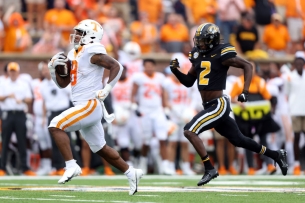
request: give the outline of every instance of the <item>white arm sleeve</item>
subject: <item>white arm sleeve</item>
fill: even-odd
[[[119,68],[120,68],[118,73],[115,78],[111,81],[110,80],[110,83],[108,79],[108,84],[111,85],[112,89],[114,86],[120,78],[122,74],[123,68],[123,67],[117,60],[118,65],[119,63]]]

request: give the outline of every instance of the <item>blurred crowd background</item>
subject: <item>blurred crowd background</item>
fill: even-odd
[[[304,102],[305,78],[304,68],[305,60],[305,1],[299,0],[106,0],[0,0],[0,60],[0,102],[2,126],[1,130],[2,138],[0,175],[63,175],[64,162],[47,130],[47,124],[52,118],[71,106],[69,89],[58,89],[49,78],[46,60],[59,51],[67,52],[73,48],[69,41],[74,26],[82,20],[89,18],[97,21],[103,26],[104,34],[102,42],[108,53],[125,66],[126,72],[109,98],[108,107],[117,117],[113,124],[104,123],[108,144],[118,150],[126,161],[133,165],[146,168],[148,173],[173,175],[178,174],[190,175],[203,172],[204,168],[194,149],[183,136],[181,126],[185,125],[194,114],[203,109],[196,88],[183,89],[167,68],[171,58],[177,58],[184,73],[191,67],[187,54],[193,48],[193,37],[196,29],[201,23],[212,22],[219,26],[223,42],[234,45],[239,56],[244,57],[253,63],[254,74],[249,93],[254,95],[247,106],[236,103],[236,97],[242,90],[243,85],[242,71],[230,67],[227,83],[226,94],[231,95],[234,117],[243,133],[272,149],[285,148],[288,152],[289,174],[298,175],[304,174],[304,155],[305,109]],[[138,72],[147,71],[142,59],[153,58],[148,62],[153,64],[155,71],[160,72],[166,76],[165,82],[160,85],[167,94],[176,93],[167,98],[170,104],[169,111],[163,111],[164,115],[152,116],[157,122],[161,116],[167,117],[165,132],[168,136],[166,140],[158,140],[158,136],[154,136],[149,142],[143,141],[141,129],[141,116],[125,106],[131,103],[132,97],[131,92],[133,82],[138,82]],[[212,129],[200,135],[212,159],[220,174],[273,174],[280,173],[269,160],[235,147]],[[114,175],[118,172],[105,161],[92,154],[78,131],[69,134],[74,155],[83,168],[83,175],[98,174]],[[154,124],[151,134],[155,135],[160,128]],[[175,91],[175,87],[183,90]],[[147,146],[151,148],[147,154]]]

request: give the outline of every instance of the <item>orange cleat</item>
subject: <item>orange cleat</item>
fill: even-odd
[[[233,175],[237,175],[240,173],[232,166],[230,166],[229,171],[230,174]]]
[[[26,170],[28,171],[24,171],[23,174],[23,175],[30,176],[36,176],[36,173],[30,170]]]
[[[248,171],[248,175],[255,175],[255,169],[253,168],[249,168]]]
[[[88,167],[84,167],[83,169],[82,167],[82,172],[81,176],[86,176],[90,175],[90,168]]]
[[[3,170],[0,170],[0,176],[5,176],[6,174],[7,173]]]
[[[112,171],[111,167],[107,166],[105,166],[104,169],[104,174],[110,176],[112,176],[116,174]]]
[[[295,166],[294,168],[293,175],[301,175],[301,169],[300,164],[299,166]]]
[[[177,175],[183,175],[183,171],[181,169],[177,169],[176,172]]]
[[[219,175],[226,175],[228,173],[225,167],[223,166],[221,166],[218,170]]]
[[[273,174],[276,172],[276,167],[272,164],[268,164],[267,168],[268,174],[272,175]]]

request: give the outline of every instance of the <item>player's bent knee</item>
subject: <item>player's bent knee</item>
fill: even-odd
[[[198,136],[196,134],[190,131],[186,130],[184,130],[184,135],[188,140],[191,139],[192,136]]]

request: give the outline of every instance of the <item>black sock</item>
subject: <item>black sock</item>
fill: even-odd
[[[214,168],[211,163],[208,155],[207,155],[203,157],[201,157],[201,158],[205,168],[205,170],[210,170],[214,169]]]
[[[263,145],[262,144],[261,152],[260,150],[259,154],[264,154],[264,155],[273,159],[274,159],[278,158],[279,154],[277,151],[272,150],[268,149]]]

